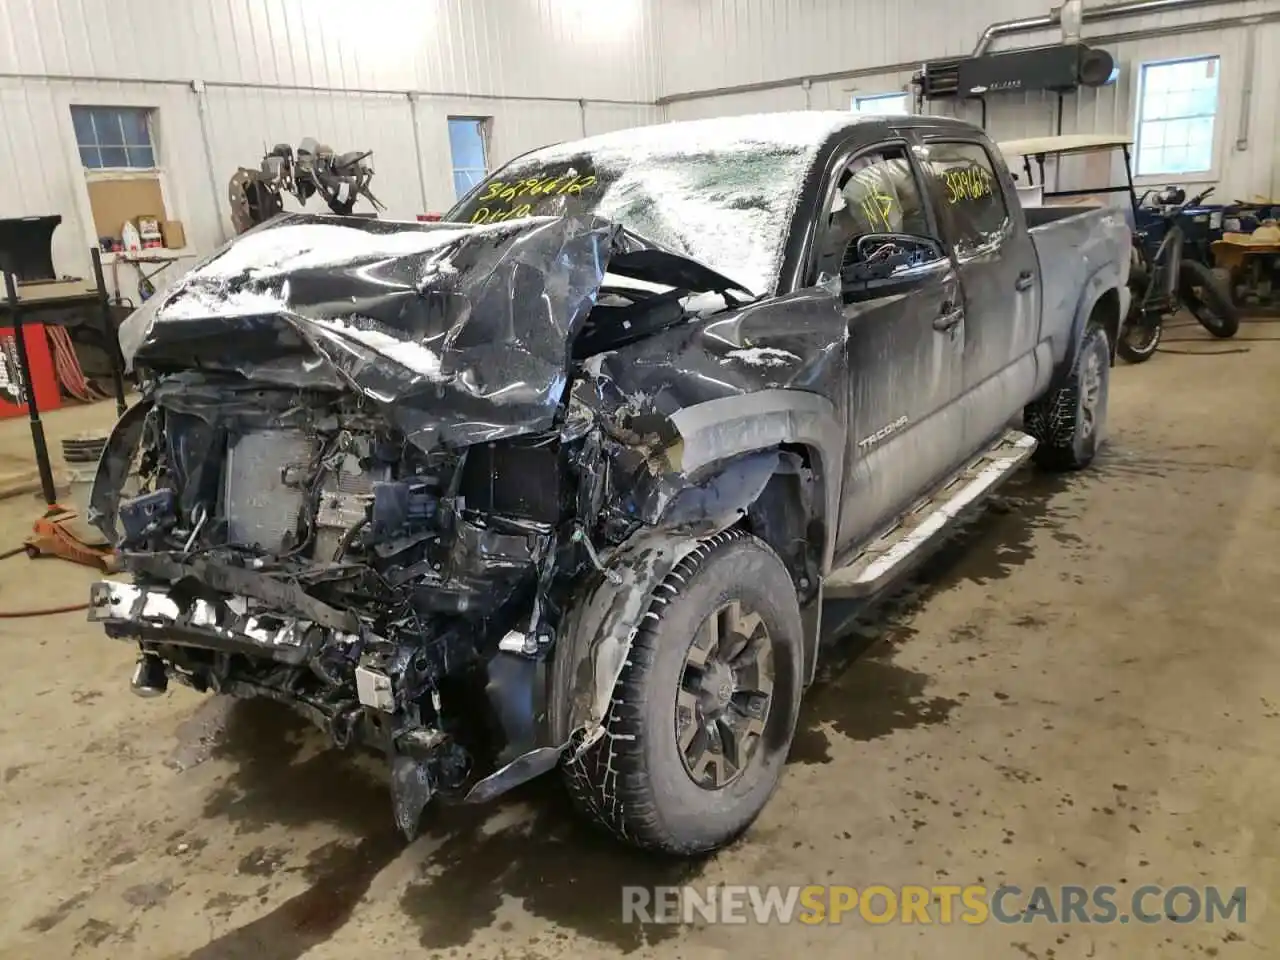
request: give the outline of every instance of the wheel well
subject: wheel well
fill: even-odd
[[[816,593],[821,577],[823,550],[828,532],[827,520],[824,516],[821,468],[815,468],[816,454],[806,446],[785,444],[780,447],[778,468],[737,526],[766,542],[784,561],[791,573],[802,605]]]
[[[1111,288],[1103,293],[1093,307],[1086,324],[1086,333],[1090,326],[1101,326],[1107,334],[1109,348],[1113,361],[1115,355],[1121,324],[1119,291],[1115,288]]]

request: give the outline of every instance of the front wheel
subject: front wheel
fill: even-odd
[[[615,688],[603,736],[563,767],[569,791],[577,808],[625,842],[682,856],[713,850],[731,841],[754,821],[778,784],[796,723],[801,692],[802,627],[794,584],[783,562],[764,542],[741,531],[728,531],[700,543],[656,589]]]
[[[1240,320],[1239,311],[1232,301],[1229,289],[1211,269],[1196,261],[1182,260],[1179,271],[1179,295],[1184,305],[1214,337],[1229,338],[1235,335],[1239,328]]]

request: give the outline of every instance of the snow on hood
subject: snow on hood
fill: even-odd
[[[532,218],[482,227],[291,215],[277,219],[238,238],[129,317],[121,327],[120,344],[126,359],[165,373],[195,368],[239,374],[258,383],[289,387],[352,388],[379,404],[413,441],[428,450],[441,441],[462,446],[543,429],[554,421],[568,378],[571,347],[611,270],[634,284],[713,292],[729,289],[733,282],[599,218]]]
[[[409,231],[390,233],[374,233],[339,222],[307,222],[251,231],[240,238],[222,253],[192,272],[188,279],[266,279],[295,271],[343,266],[355,261],[379,260],[421,254],[440,249],[477,228],[436,229],[429,231]]]

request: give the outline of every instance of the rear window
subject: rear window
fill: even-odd
[[[810,162],[810,151],[781,144],[728,141],[724,145],[635,149],[614,148],[566,153],[573,146],[547,148],[515,161],[493,174],[448,215],[448,220],[482,224],[536,216],[596,215],[618,222],[640,236],[699,261],[757,295],[771,292],[776,284],[786,237],[799,191]]]

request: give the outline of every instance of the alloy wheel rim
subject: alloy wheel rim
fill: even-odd
[[[759,751],[772,700],[775,677],[770,634],[762,618],[739,600],[731,600],[708,615],[695,633],[687,654],[675,705],[675,729],[677,745],[688,776],[706,790],[721,790],[740,778]]]
[[[1096,353],[1090,353],[1086,360],[1081,379],[1081,399],[1082,433],[1086,438],[1093,435],[1097,426],[1098,409],[1102,391],[1102,378],[1100,361]]]

